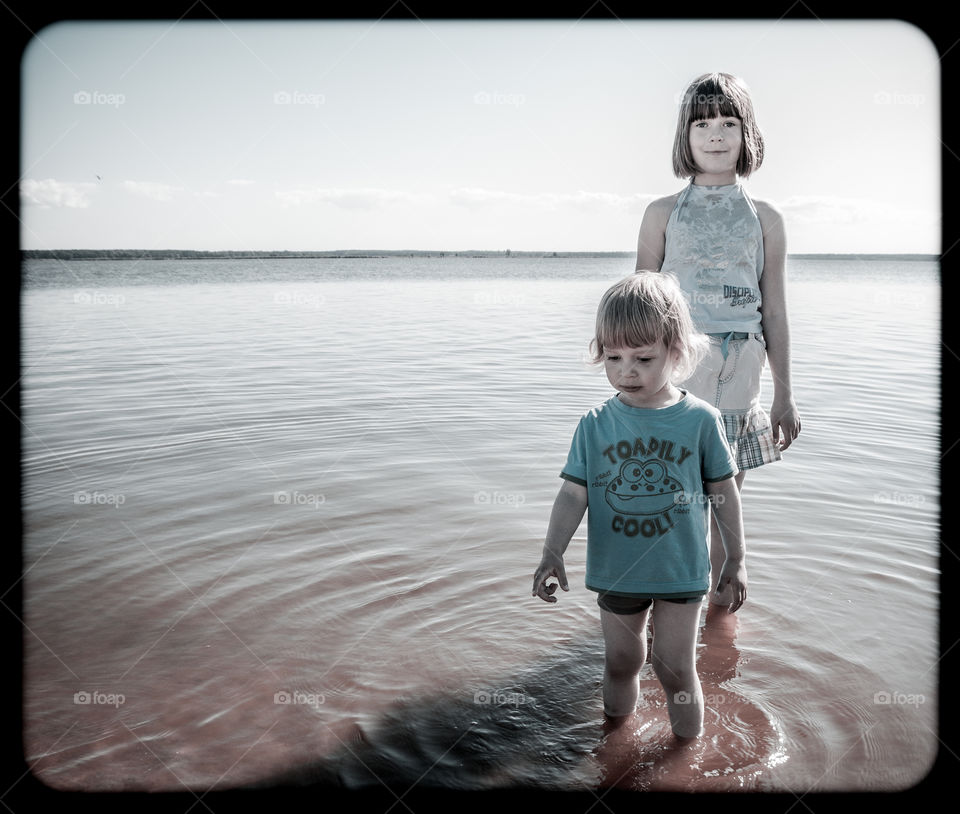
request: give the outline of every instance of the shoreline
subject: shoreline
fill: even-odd
[[[20,251],[22,260],[35,259],[76,260],[231,259],[369,259],[399,257],[438,258],[452,257],[481,258],[628,258],[636,255],[633,251],[585,252],[569,252],[494,250],[435,251],[427,250],[356,250],[310,251],[178,250],[174,249],[154,250],[122,249],[25,249]],[[905,253],[875,254],[866,253],[788,253],[788,259],[814,260],[882,260],[905,261],[939,261],[939,254]]]

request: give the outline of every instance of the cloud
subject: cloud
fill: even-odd
[[[277,190],[273,196],[284,206],[300,206],[321,203],[354,210],[375,209],[394,204],[430,204],[443,203],[475,209],[489,207],[513,207],[521,209],[554,210],[564,208],[598,212],[615,210],[639,215],[657,195],[643,193],[627,194],[581,191],[570,193],[536,192],[530,193],[467,187],[450,190],[442,198],[434,195],[373,188],[342,189],[336,188],[316,188]]]
[[[579,191],[572,193],[555,193],[549,192],[523,193],[477,188],[459,188],[449,192],[449,201],[457,205],[473,208],[493,206],[512,206],[529,209],[554,210],[562,208],[572,208],[589,211],[615,210],[642,213],[648,204],[659,196],[645,193],[623,194],[618,193]]]
[[[57,181],[53,179],[36,180],[32,179],[24,179],[20,185],[20,194],[24,203],[39,206],[43,208],[59,207],[78,208],[88,208],[91,202],[90,194],[96,185],[92,183],[69,183]]]
[[[177,187],[157,182],[125,180],[122,184],[123,188],[131,193],[161,202],[170,202],[176,194],[182,191],[182,187]]]
[[[455,204],[470,207],[479,207],[509,205],[530,206],[534,197],[528,194],[478,188],[459,188],[452,190],[449,194],[449,200]]]
[[[239,186],[244,186],[253,185],[257,182],[247,179],[229,179],[226,183],[230,185]]]
[[[869,199],[861,199],[826,196],[807,196],[793,195],[776,203],[787,223],[829,224],[896,223],[938,223],[941,216],[939,212],[901,207],[891,203]]]
[[[325,203],[348,209],[372,209],[391,204],[415,202],[422,199],[422,196],[390,190],[365,188],[347,189],[316,188],[312,189],[275,190],[275,198],[285,206],[297,206],[318,203]]]

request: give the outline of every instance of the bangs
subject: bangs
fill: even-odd
[[[703,83],[692,91],[689,101],[689,121],[693,121],[725,117],[734,117],[743,120],[742,105],[739,99],[732,95],[728,89],[713,81]]]
[[[644,314],[632,309],[632,313],[626,314],[607,313],[607,318],[599,321],[596,339],[599,351],[603,352],[608,348],[634,348],[668,344],[662,323],[658,325]]]
[[[668,328],[664,320],[662,312],[651,306],[650,302],[632,290],[625,296],[612,297],[607,300],[604,308],[598,313],[595,342],[597,353],[603,353],[605,348],[618,347],[627,347],[634,348],[661,344],[669,346]]]

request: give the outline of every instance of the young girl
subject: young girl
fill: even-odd
[[[718,573],[718,589],[730,598],[729,611],[736,611],[746,599],[745,554],[735,462],[726,440],[719,411],[673,384],[688,375],[702,349],[681,290],[668,276],[650,272],[632,275],[608,289],[598,308],[595,336],[591,344],[595,362],[602,362],[616,395],[582,416],[561,474],[564,480],[552,510],[541,561],[534,576],[533,594],[552,604],[557,583],[546,584],[555,577],[563,591],[569,589],[562,556],[589,506],[585,586],[597,593],[605,644],[604,711],[615,727],[633,713],[639,690],[638,676],[647,656],[646,622],[651,608],[655,624],[651,662],[666,694],[672,730],[681,740],[701,734],[704,704],[696,669],[696,644],[701,601],[709,587],[708,500],[714,503],[726,557]]]
[[[791,386],[789,329],[785,293],[786,242],[782,217],[771,205],[750,199],[740,182],[761,166],[765,148],[747,88],[739,79],[723,72],[699,76],[686,90],[681,105],[673,151],[673,168],[676,175],[691,181],[681,192],[652,202],[644,213],[639,236],[636,270],[661,270],[675,278],[686,295],[696,327],[709,336],[710,350],[684,388],[721,410],[726,434],[738,464],[737,487],[742,488],[745,471],[778,460],[799,434],[801,425]],[[769,417],[760,404],[761,375],[765,359],[769,361],[774,384],[772,408]],[[711,561],[714,569],[721,567],[724,553],[715,519],[712,525]],[[730,604],[728,596],[711,593],[710,600],[719,605]]]

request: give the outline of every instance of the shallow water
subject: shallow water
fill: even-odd
[[[530,598],[530,585],[572,430],[581,412],[610,395],[603,374],[584,362],[597,300],[609,284],[630,271],[629,259],[433,258],[429,259],[28,263],[23,303],[25,751],[35,776],[56,789],[184,790],[315,782],[353,788],[503,787],[830,791],[903,789],[923,779],[937,751],[939,298],[936,264],[922,262],[795,261],[790,264],[794,384],[805,429],[783,461],[748,475],[744,491],[750,589],[735,631],[702,626],[698,666],[708,704],[704,738],[685,752],[671,744],[662,692],[646,666],[637,718],[615,733],[603,731],[600,685],[603,655],[595,597],[583,588],[585,524],[567,551],[571,588],[554,607]]]

